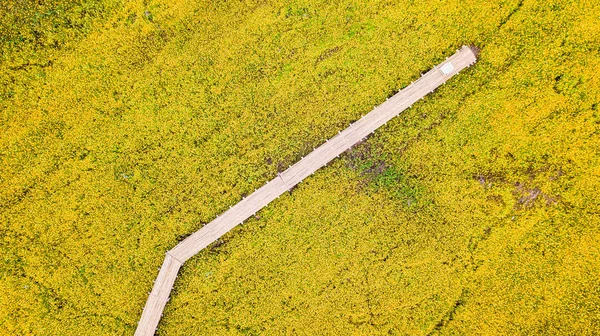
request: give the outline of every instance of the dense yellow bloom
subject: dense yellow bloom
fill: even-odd
[[[600,39],[600,6],[592,1],[452,1],[442,2],[269,2],[109,1],[1,2],[0,7],[0,256],[0,334],[75,335],[132,334],[165,251],[410,82],[464,44],[473,43],[481,48],[480,62],[382,128],[376,134],[272,204],[184,265],[158,332],[165,335],[216,334],[596,334],[600,332],[600,230],[600,154]]]

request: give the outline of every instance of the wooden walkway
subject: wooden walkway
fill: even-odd
[[[279,196],[328,163],[391,119],[445,82],[460,71],[476,62],[476,53],[471,47],[463,47],[452,56],[425,74],[419,79],[392,97],[343,131],[327,141],[308,155],[272,180],[184,240],[167,253],[142,313],[135,335],[154,335],[179,270],[183,263],[236,226],[257,212]]]

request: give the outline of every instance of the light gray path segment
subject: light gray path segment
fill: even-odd
[[[257,212],[279,196],[328,163],[391,119],[445,82],[460,71],[476,62],[476,54],[472,48],[463,47],[453,55],[408,86],[337,135],[327,141],[291,167],[194,233],[167,252],[165,259],[145,306],[135,334],[137,336],[154,335],[179,269],[183,263],[236,226]]]

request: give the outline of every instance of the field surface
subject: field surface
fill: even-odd
[[[294,2],[85,1],[7,1],[0,6],[0,335],[132,335],[166,251],[366,113],[464,45],[472,43],[482,48],[477,65],[462,73],[236,229],[184,264],[157,333],[161,335],[220,334],[245,335],[268,334],[551,334],[600,334],[600,4],[594,1],[486,1]]]

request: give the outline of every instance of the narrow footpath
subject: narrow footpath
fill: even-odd
[[[183,263],[236,226],[254,214],[307,177],[334,159],[419,100],[423,98],[460,71],[476,62],[476,48],[464,46],[453,55],[408,86],[313,151],[301,160],[209,223],[168,251],[142,313],[135,335],[139,336],[154,335],[180,268]]]

